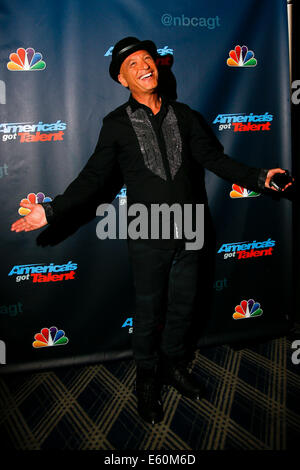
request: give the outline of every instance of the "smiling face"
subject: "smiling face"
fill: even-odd
[[[156,90],[158,83],[158,71],[155,62],[150,54],[146,50],[141,50],[131,54],[123,61],[118,78],[122,85],[129,88],[133,96],[138,96],[142,94],[151,94]]]

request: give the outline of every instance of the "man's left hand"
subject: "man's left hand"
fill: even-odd
[[[273,176],[277,173],[285,173],[285,170],[284,170],[280,168],[274,168],[276,169],[271,169],[268,171],[265,183],[265,187],[272,190],[276,191],[276,189],[271,186],[270,185],[270,181]],[[290,181],[283,189],[283,191],[287,189],[288,187],[292,185],[292,184]]]

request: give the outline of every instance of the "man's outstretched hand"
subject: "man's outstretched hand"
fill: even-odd
[[[21,202],[20,206],[30,210],[31,212],[26,216],[19,219],[11,225],[11,231],[21,232],[22,231],[26,231],[24,232],[35,230],[47,225],[47,221],[44,208],[41,204],[29,203]]]
[[[265,183],[265,187],[266,187],[275,191],[277,191],[274,187],[270,186],[270,182],[272,177],[277,173],[285,173],[285,170],[284,170],[280,168],[276,168],[274,169],[270,169],[267,174],[267,177]],[[283,191],[287,189],[288,187],[292,185],[292,183],[288,183],[283,189]]]

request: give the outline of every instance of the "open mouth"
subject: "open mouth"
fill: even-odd
[[[140,77],[141,80],[145,80],[151,77],[152,77],[153,73],[151,72],[149,73],[148,73]]]

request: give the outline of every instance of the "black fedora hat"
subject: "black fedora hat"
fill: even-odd
[[[141,50],[145,50],[150,53],[155,61],[157,54],[157,50],[156,46],[153,41],[147,40],[141,41],[135,37],[127,37],[116,43],[112,52],[112,58],[109,70],[110,75],[115,81],[119,83],[118,78],[120,68],[123,62],[128,56],[134,52]]]

